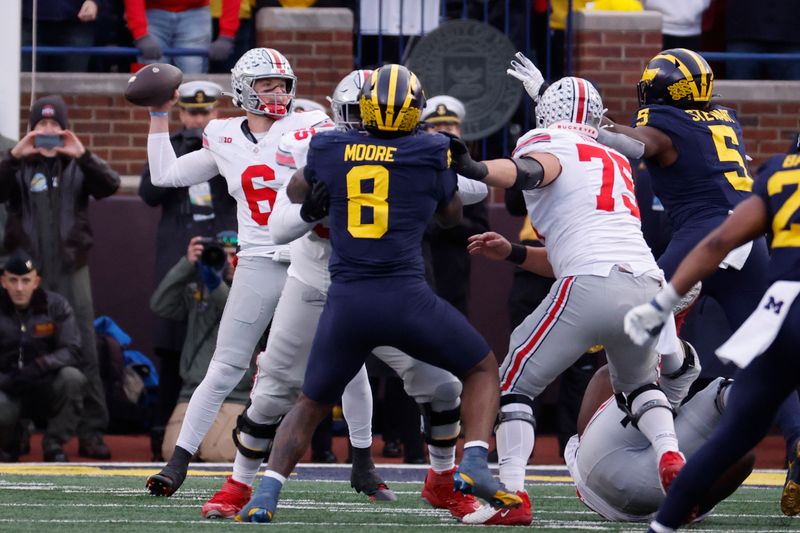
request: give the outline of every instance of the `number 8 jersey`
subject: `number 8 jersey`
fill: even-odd
[[[561,170],[559,176],[547,186],[523,192],[532,225],[545,243],[549,260],[557,278],[580,275],[607,276],[615,265],[623,266],[637,276],[658,269],[652,254],[643,237],[635,198],[630,165],[627,159],[619,153],[598,143],[591,137],[570,131],[557,129],[558,125],[545,129],[534,129],[519,139],[513,154],[517,158],[529,153],[548,153],[559,159]]]
[[[278,164],[276,156],[281,136],[290,131],[332,124],[328,116],[319,111],[294,113],[274,122],[264,136],[252,134],[245,124],[246,117],[212,120],[203,132],[203,149],[176,158],[167,133],[148,135],[148,156],[153,183],[158,186],[167,187],[187,186],[206,181],[219,173],[226,179],[228,191],[237,203],[238,236],[240,247],[239,256],[273,256],[288,248],[274,244],[269,232],[268,223],[277,192],[283,183],[291,177],[292,170]]]

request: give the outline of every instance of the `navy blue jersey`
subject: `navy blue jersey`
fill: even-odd
[[[443,135],[414,134],[392,139],[382,139],[356,131],[334,131],[314,136],[310,144],[305,175],[310,184],[318,180],[327,184],[330,195],[329,221],[332,251],[329,267],[333,281],[344,281],[375,277],[406,276],[425,276],[421,248],[422,236],[435,211],[450,202],[456,190],[457,178],[455,172],[449,169],[449,139]]]
[[[800,281],[800,154],[789,154],[789,155],[773,157],[762,167],[754,185],[754,192],[766,203],[769,220],[768,237],[771,249],[769,268],[769,276],[770,282],[782,280]]]
[[[634,126],[653,126],[668,135],[678,153],[677,159],[671,166],[661,168],[652,158],[645,161],[651,175],[654,192],[661,200],[676,231],[688,222],[695,222],[727,215],[739,202],[749,196],[753,183],[747,163],[741,128],[735,113],[732,109],[720,106],[711,106],[704,110],[690,109],[686,110],[664,105],[652,105],[639,110]]]

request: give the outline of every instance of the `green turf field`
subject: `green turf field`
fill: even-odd
[[[199,514],[200,505],[219,487],[222,477],[189,477],[178,494],[170,498],[156,498],[144,493],[144,475],[138,471],[123,473],[79,475],[63,470],[67,475],[21,475],[7,470],[0,475],[0,531],[45,532],[141,531],[149,533],[183,531],[204,531],[248,527],[268,527],[270,531],[289,531],[298,533],[316,531],[434,532],[473,527],[458,524],[444,511],[431,509],[419,496],[421,483],[390,483],[400,498],[396,503],[372,504],[351,490],[348,483],[337,481],[291,481],[286,485],[274,524],[265,525],[203,520]],[[686,530],[697,532],[757,531],[761,532],[796,531],[800,530],[800,517],[792,519],[781,515],[778,506],[779,488],[742,487],[732,498],[718,506],[716,513],[705,522]],[[605,522],[577,501],[573,487],[565,483],[545,483],[535,480],[528,486],[534,508],[534,527],[536,531],[644,531],[644,525]]]

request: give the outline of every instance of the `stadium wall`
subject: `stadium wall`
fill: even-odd
[[[108,161],[124,177],[122,194],[94,204],[92,212],[97,244],[91,258],[95,299],[98,314],[109,314],[131,333],[137,346],[149,352],[151,322],[147,302],[153,287],[154,234],[159,210],[147,207],[136,195],[138,179],[146,158],[147,110],[127,104],[122,95],[129,74],[37,74],[37,95],[62,94],[69,106],[72,128],[89,148]],[[636,108],[636,84],[647,60],[660,50],[660,15],[648,12],[632,13],[578,12],[575,17],[575,74],[597,81],[611,115],[623,122],[633,118]],[[337,81],[353,67],[353,14],[347,9],[291,9],[269,8],[260,10],[257,19],[259,43],[277,48],[287,55],[299,77],[298,95],[326,104],[324,97],[331,93]],[[722,94],[722,103],[734,107],[739,114],[754,169],[770,155],[786,151],[795,132],[800,131],[800,82],[745,81],[718,81],[715,92]],[[498,356],[505,354],[509,332],[505,304],[511,281],[511,266],[475,259],[472,281],[471,319],[486,336]],[[501,203],[502,195],[496,195],[490,210],[492,226],[514,239],[522,221],[508,216]],[[30,74],[21,75],[20,134],[26,131],[30,100]],[[203,76],[228,88],[229,76],[218,74]],[[226,100],[220,107],[220,116],[231,116],[238,112]],[[174,127],[178,124],[177,111],[171,116]],[[187,75],[187,80],[200,78]]]

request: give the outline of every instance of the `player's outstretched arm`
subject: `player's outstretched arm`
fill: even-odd
[[[269,223],[270,234],[276,244],[286,244],[302,236],[315,226],[315,222],[310,223],[303,220],[301,216],[301,211],[302,205],[291,203],[288,199],[285,186],[279,190],[276,196],[276,200],[271,212]]]
[[[304,175],[305,167],[302,167],[293,174],[286,188],[286,192],[289,199],[292,203],[301,204],[305,201],[307,195],[310,190],[310,186]]]
[[[518,244],[513,244],[501,235],[495,232],[486,232],[481,234],[473,235],[468,238],[468,252],[472,255],[482,255],[495,261],[506,260],[513,263],[524,269],[545,277],[555,277],[552,267],[547,257],[546,249],[542,247],[531,247]]]
[[[676,156],[675,148],[669,136],[657,128],[650,126],[642,126],[632,127],[619,124],[604,116],[601,123],[601,128],[598,141],[621,152],[628,157],[647,158],[663,155]],[[636,145],[631,144],[617,135],[623,135],[644,145],[643,150]]]
[[[715,272],[721,262],[730,251],[764,234],[768,228],[768,214],[763,200],[757,196],[752,196],[739,204],[725,222],[708,235],[690,251],[680,264],[669,283],[658,293],[650,303],[640,305],[627,312],[624,321],[624,330],[636,344],[643,345],[649,342],[657,336],[674,307],[687,292],[697,283]]]

